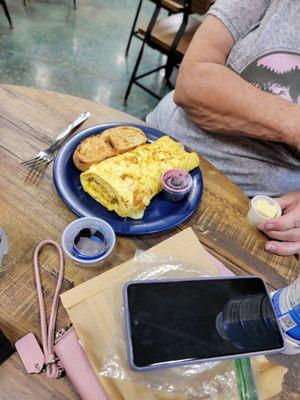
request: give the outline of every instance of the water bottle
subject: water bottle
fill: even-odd
[[[298,277],[297,280],[290,285],[282,289],[280,289],[271,294],[271,296],[275,311],[280,322],[283,331],[285,335],[286,348],[283,353],[290,355],[300,353],[300,277]]]

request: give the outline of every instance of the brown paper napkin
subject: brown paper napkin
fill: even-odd
[[[113,307],[110,300],[113,286],[123,284],[129,280],[131,271],[132,259],[66,292],[61,295],[61,299],[75,328],[81,342],[96,373],[100,370],[105,356],[108,344],[117,322]],[[212,261],[211,257],[206,251],[191,228],[188,228],[148,250],[155,254],[166,256],[171,256],[203,268],[209,268],[211,276],[219,276],[218,270]],[[161,400],[170,398],[175,399],[184,398],[172,395],[155,393],[146,387],[132,382],[126,381],[114,380],[100,376],[98,376],[111,399],[116,400],[126,399],[135,400]],[[232,396],[230,400],[239,400],[238,392],[236,396]],[[224,398],[221,395],[220,400]]]

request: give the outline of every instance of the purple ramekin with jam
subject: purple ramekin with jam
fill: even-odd
[[[164,190],[165,199],[175,202],[181,201],[192,189],[193,181],[191,175],[187,172],[180,169],[173,169],[169,170],[163,174],[161,180]]]

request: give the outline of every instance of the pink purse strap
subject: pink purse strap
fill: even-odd
[[[47,376],[52,379],[55,379],[60,377],[62,369],[58,366],[58,360],[55,355],[54,350],[54,334],[60,293],[63,281],[64,267],[64,258],[62,250],[56,242],[51,240],[45,240],[36,247],[34,254],[34,267],[40,313],[40,320],[43,352],[45,359],[45,368]],[[47,329],[47,323],[44,299],[39,267],[38,257],[41,249],[48,245],[52,245],[57,249],[59,256],[59,273],[55,292],[52,304],[49,325]]]

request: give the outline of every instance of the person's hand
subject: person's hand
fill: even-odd
[[[292,192],[294,193],[289,193],[279,198],[274,199],[278,202],[282,209],[283,214],[281,217],[270,220],[260,224],[258,228],[271,238],[276,240],[268,241],[265,246],[267,251],[281,255],[296,255],[300,256],[300,192]]]

